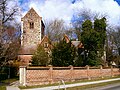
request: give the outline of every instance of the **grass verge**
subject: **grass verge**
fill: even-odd
[[[0,90],[6,90],[6,87],[4,86],[0,86]]]
[[[85,90],[83,89],[87,90],[88,88],[88,90],[92,88],[96,88],[97,87],[98,88],[102,86],[112,85],[113,84],[120,83],[120,80],[116,80],[118,81],[104,82],[106,83],[93,84],[88,85],[80,86],[69,88],[66,89],[69,90]],[[65,89],[61,89],[59,90],[63,90]]]
[[[18,78],[13,78],[9,79],[3,80],[0,82],[0,90],[6,90],[6,86],[10,85],[9,84],[18,80]]]
[[[103,80],[112,79],[116,78],[120,78],[120,76],[116,76],[114,77],[106,77],[101,79],[101,78],[89,80],[85,79],[87,80],[80,80],[72,82],[65,82],[65,84],[72,84],[85,82],[89,82]],[[23,89],[37,88],[45,87],[50,86],[56,86],[60,84],[56,83],[54,84],[43,85],[31,86],[21,86],[18,88]],[[71,88],[71,90],[72,90],[72,89]]]
[[[3,83],[9,84],[18,80],[18,78],[12,78],[10,79],[2,80],[2,84]]]

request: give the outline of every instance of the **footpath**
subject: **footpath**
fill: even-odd
[[[50,90],[59,89],[63,89],[71,87],[81,86],[85,85],[96,84],[107,82],[113,81],[120,80],[120,78],[116,78],[114,79],[101,80],[97,81],[89,81],[91,82],[87,81],[89,82],[84,82],[71,84],[64,85],[56,86],[50,86],[39,88],[25,89],[21,89],[24,90]],[[11,85],[13,86],[8,86],[7,85],[6,90],[20,90],[17,86]]]

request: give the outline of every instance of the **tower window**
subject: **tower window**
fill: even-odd
[[[34,27],[34,23],[32,22],[28,23],[30,24],[30,29],[33,29]]]
[[[44,48],[48,48],[48,43],[44,43]]]

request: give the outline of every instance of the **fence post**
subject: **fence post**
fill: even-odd
[[[103,68],[101,64],[100,67],[100,77],[103,78],[104,78],[102,72]]]
[[[51,85],[53,81],[53,69],[52,65],[49,65],[50,69],[49,68],[50,74],[50,81],[49,81]]]
[[[19,77],[19,81],[21,85],[26,86],[26,66],[20,66],[19,70],[20,74]]]
[[[71,81],[73,80],[74,82],[73,78],[74,80],[74,76],[73,69],[74,69],[72,65],[68,66],[70,67],[70,75],[71,79],[70,77]]]
[[[114,77],[113,70],[113,66],[111,66],[111,77]]]
[[[91,80],[89,73],[89,67],[90,66],[86,65],[87,71],[87,76],[88,80]]]

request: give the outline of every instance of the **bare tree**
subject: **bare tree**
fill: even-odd
[[[120,38],[120,27],[119,26],[115,26],[109,25],[107,28],[107,35],[106,48],[107,56],[106,54],[107,57],[106,58],[109,64],[111,64],[112,61],[113,63],[113,61],[117,63],[115,64],[120,64],[120,40],[119,42]]]
[[[7,22],[13,20],[14,20],[14,16],[18,13],[19,9],[17,5],[17,4],[18,3],[13,0],[0,0],[0,18],[2,21],[2,25],[3,25]],[[9,6],[9,2],[10,3],[13,2],[14,2],[15,5],[11,6]]]
[[[119,28],[118,26],[116,32],[115,30],[113,34],[114,40],[114,41],[118,49],[120,48],[120,26]]]
[[[20,35],[19,34],[20,28],[19,24],[15,23],[14,26],[16,27],[11,26],[10,23],[12,23],[13,20],[15,20],[15,16],[19,14],[19,9],[17,5],[17,1],[16,3],[15,0],[0,0],[0,23],[1,21],[0,28],[0,65],[5,65],[9,60],[14,59],[15,59],[19,46]]]
[[[6,36],[6,32],[9,32],[5,30],[9,30],[7,28],[9,27],[11,23],[14,23],[12,21],[14,20],[15,22],[15,17],[19,15],[20,12],[18,11],[20,11],[16,1],[14,0],[0,0],[0,20],[1,24],[0,33],[0,42],[3,43],[4,42],[4,38],[2,38]],[[9,40],[11,39],[10,37]],[[14,26],[16,26],[15,24]]]
[[[55,19],[55,20],[48,22],[47,22],[45,26],[46,26],[46,34],[50,39],[52,41],[58,41],[62,39],[64,37],[62,37],[65,32],[66,28],[65,29],[64,21],[62,20]]]
[[[14,27],[11,26],[12,27],[8,26],[10,27],[7,27],[5,31],[6,31],[3,36],[5,36],[1,38],[2,40],[2,42],[0,44],[0,65],[4,65],[8,63],[10,61],[16,59],[18,52],[18,51],[20,47],[20,35],[16,33],[20,33],[18,32],[17,31]]]

